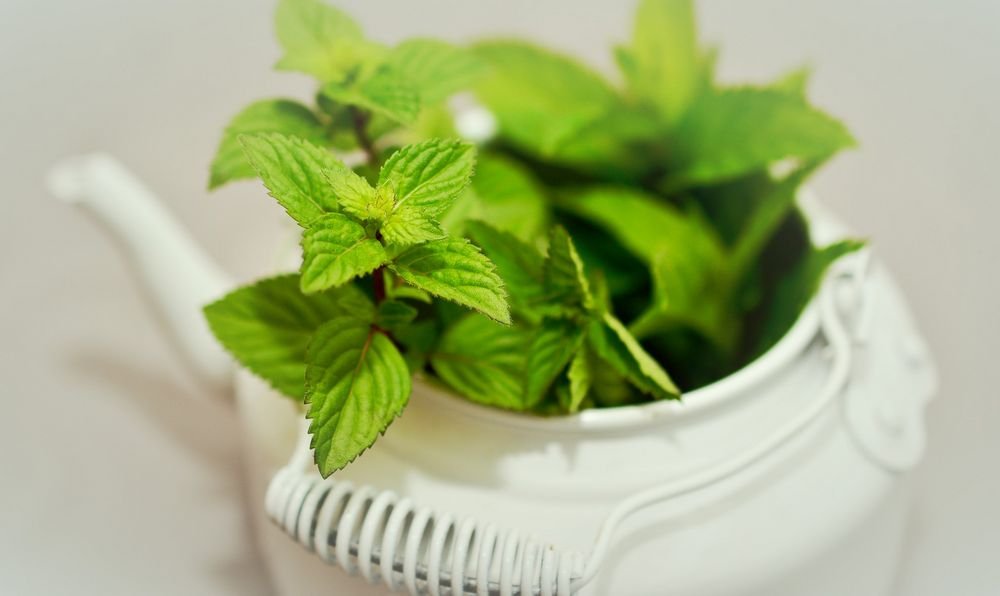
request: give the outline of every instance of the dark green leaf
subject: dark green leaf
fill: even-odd
[[[417,309],[399,300],[386,300],[379,305],[376,313],[375,324],[381,328],[389,330],[394,330],[402,327],[408,324],[414,320],[418,313]]]
[[[837,242],[821,248],[813,248],[787,276],[779,282],[775,296],[769,308],[769,314],[760,337],[757,353],[761,352],[775,343],[790,329],[818,288],[829,266],[842,256],[858,250],[864,246],[864,242],[851,239]]]

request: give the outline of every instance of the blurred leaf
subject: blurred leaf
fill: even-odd
[[[430,39],[412,39],[403,42],[391,50],[387,57],[387,63],[416,87],[422,104],[429,105],[437,103],[458,91],[468,88],[485,73],[485,64],[470,50],[441,41]]]
[[[670,171],[664,182],[664,189],[674,190],[688,186],[721,182],[764,168],[786,158],[809,160],[827,157],[856,143],[840,122],[809,105],[803,98],[783,92],[768,89],[738,88],[708,94],[700,98],[679,122],[673,136],[674,146]]]
[[[317,145],[325,145],[327,141],[324,125],[309,108],[292,100],[273,99],[254,102],[237,114],[227,126],[211,166],[209,189],[213,189],[233,180],[255,177],[256,173],[248,161],[238,139],[241,134],[265,133],[272,132],[303,138]]]

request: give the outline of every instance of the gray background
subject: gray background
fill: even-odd
[[[163,341],[140,301],[119,255],[93,224],[45,194],[41,181],[45,167],[59,156],[100,148],[114,152],[153,186],[209,251],[241,280],[266,269],[281,214],[253,184],[237,185],[209,197],[204,189],[206,172],[222,126],[237,109],[252,99],[280,94],[308,96],[307,80],[267,70],[278,54],[270,30],[271,0],[4,0],[0,8],[0,181],[4,187],[0,220],[0,376],[3,398],[0,414],[0,592],[23,594],[265,594],[269,589],[250,547],[239,506],[238,448],[233,419],[221,401],[206,398]],[[917,477],[920,491],[897,592],[904,595],[995,594],[1000,588],[1000,479],[995,459],[1000,447],[1000,403],[996,398],[1000,328],[997,315],[998,203],[996,139],[1000,137],[1000,5],[991,0],[830,1],[764,0],[733,2],[706,0],[700,3],[704,37],[723,44],[722,74],[730,80],[770,78],[805,61],[818,67],[812,88],[816,101],[846,119],[863,143],[861,149],[838,158],[815,182],[821,196],[861,233],[872,238],[907,292],[941,366],[943,389],[928,413],[932,448]],[[378,38],[389,41],[420,33],[460,39],[484,33],[513,32],[541,38],[609,68],[607,46],[625,37],[632,3],[590,0],[388,1],[341,2]]]

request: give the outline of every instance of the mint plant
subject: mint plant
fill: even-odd
[[[302,263],[297,273],[278,275],[234,291],[204,309],[214,334],[242,365],[306,408],[318,470],[326,477],[365,451],[405,408],[415,374],[479,404],[542,416],[670,399],[729,374],[766,350],[792,326],[831,262],[862,245],[852,240],[814,248],[795,200],[799,186],[831,156],[855,143],[844,126],[806,101],[807,71],[801,69],[765,86],[721,85],[714,74],[715,51],[698,45],[691,0],[641,0],[631,41],[615,50],[622,83],[616,84],[568,57],[522,41],[493,40],[462,47],[435,40],[415,38],[390,47],[368,38],[348,15],[320,0],[280,0],[276,14],[277,38],[284,52],[276,67],[312,76],[318,87],[312,104],[281,97],[255,102],[236,115],[226,129],[211,168],[209,188],[256,176],[301,229]],[[460,92],[471,94],[497,121],[496,135],[476,146],[460,138],[448,99]]]

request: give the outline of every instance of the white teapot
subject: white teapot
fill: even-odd
[[[232,285],[146,189],[112,158],[101,154],[75,158],[53,169],[49,183],[54,194],[90,209],[122,245],[172,336],[196,372],[214,386],[233,386],[244,431],[250,512],[276,588],[281,594],[382,594],[394,590],[434,594],[551,594],[715,596],[885,596],[891,588],[907,516],[907,471],[920,461],[924,448],[923,410],[937,387],[934,366],[887,272],[865,252],[837,263],[821,290],[785,337],[760,358],[728,377],[685,395],[683,401],[585,411],[568,417],[542,418],[490,409],[455,397],[418,378],[409,408],[374,447],[346,469],[323,481],[312,469],[304,446],[289,460],[302,436],[300,408],[245,372],[238,372],[209,332],[200,308],[228,291]],[[815,241],[823,243],[843,235],[844,229],[815,201],[802,196]]]

